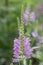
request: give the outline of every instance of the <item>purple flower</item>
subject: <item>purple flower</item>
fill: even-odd
[[[15,62],[19,62],[19,59],[15,58],[13,58],[12,61]]]
[[[32,55],[33,50],[30,46],[30,39],[29,38],[25,38],[24,41],[24,53],[26,58],[31,58],[31,53]]]
[[[43,4],[38,8],[38,12],[41,13],[43,12]]]
[[[31,12],[30,17],[30,21],[34,22],[35,20],[35,13],[33,12]]]
[[[30,39],[28,38],[24,38],[24,39],[23,43],[24,41],[23,45],[24,47],[23,46],[24,50],[25,51],[21,51],[20,48],[20,39],[15,39],[14,41],[13,54],[13,60],[12,58],[13,62],[19,62],[20,60],[20,58],[22,58],[21,54],[22,56],[21,52],[25,53],[23,55],[23,56],[28,59],[29,58],[31,58],[31,53],[32,55],[33,50],[30,46]]]
[[[28,18],[29,10],[27,8],[24,13],[24,25],[27,26],[28,24]]]
[[[20,54],[20,40],[19,39],[15,39],[14,42],[13,52],[14,50],[13,55],[14,59],[13,57],[13,62],[18,62],[18,60],[17,60]]]
[[[24,13],[28,15],[29,13],[29,12],[28,8],[27,8]]]

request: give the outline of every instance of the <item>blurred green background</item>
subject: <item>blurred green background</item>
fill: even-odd
[[[21,2],[22,2],[22,0],[0,0],[0,65],[10,65],[11,62],[11,60],[13,56],[13,40],[18,37],[18,27],[17,26],[19,25],[17,24],[17,17],[19,17],[20,18],[21,15]],[[43,36],[43,0],[28,0],[28,3],[31,10],[31,11],[35,11],[36,14],[36,18],[37,20],[36,21],[38,21],[38,23],[37,22],[31,25],[30,25],[30,27],[28,26],[28,28],[27,29],[29,33],[31,32],[30,30],[32,30],[32,28],[36,29],[36,27],[38,28],[38,32],[40,36]],[[39,61],[39,58],[38,58],[38,61],[37,61],[37,59],[35,58],[35,61],[33,61],[34,62],[33,65],[35,65],[35,64],[38,65],[38,63],[37,64],[35,62],[43,62],[42,58],[41,58],[41,60]],[[32,43],[34,41],[32,37]],[[40,7],[42,7],[42,9],[40,10]],[[40,65],[43,65],[42,63],[40,63]],[[26,6],[26,2],[25,2],[25,6]],[[26,8],[24,7],[24,8]],[[35,27],[35,26],[37,26]],[[35,43],[35,42],[34,42]],[[43,57],[43,56],[42,57]],[[33,58],[34,59],[34,58]],[[34,64],[35,63],[35,64]]]

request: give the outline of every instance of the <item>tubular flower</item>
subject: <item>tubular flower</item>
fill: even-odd
[[[27,26],[28,24],[28,18],[29,10],[27,8],[24,13],[24,25]]]
[[[25,38],[24,41],[23,47],[24,45],[23,49],[24,47],[24,51],[22,51],[20,50],[20,46],[21,42],[20,44],[20,39],[15,39],[14,42],[13,52],[14,50],[13,55],[13,62],[19,62],[21,60],[19,59],[23,57],[19,55],[22,55],[21,52],[23,52],[23,55],[26,59],[31,58],[31,55],[33,50],[30,46],[30,39],[29,38]]]
[[[31,58],[31,53],[32,55],[33,50],[30,46],[30,39],[29,38],[25,38],[24,41],[24,50],[25,58],[28,58],[26,59]]]
[[[20,40],[19,39],[15,39],[14,42],[13,52],[14,50],[13,55],[14,59],[13,57],[13,62],[18,62],[19,61],[20,49]]]

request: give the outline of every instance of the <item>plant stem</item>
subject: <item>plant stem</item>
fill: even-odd
[[[33,49],[38,49],[42,47],[43,47],[43,46],[37,46],[32,48]]]
[[[29,63],[29,65],[32,65],[32,60],[30,60]]]
[[[28,65],[26,63],[26,59],[22,59],[22,61],[23,65]]]
[[[20,65],[20,61],[19,64]]]

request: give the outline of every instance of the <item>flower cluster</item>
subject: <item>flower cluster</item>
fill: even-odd
[[[13,52],[14,50],[13,55],[14,59],[13,57],[13,62],[19,62],[19,61],[21,57],[22,56],[20,56],[22,51],[20,50],[20,46],[21,42],[20,44],[20,39],[15,39],[14,42]],[[25,38],[24,41],[24,45],[23,43],[24,48],[23,55],[26,59],[31,58],[31,55],[33,50],[30,46],[30,39],[29,38]]]
[[[20,51],[20,40],[19,39],[15,39],[14,42],[13,52],[14,50],[13,55],[14,59],[13,57],[13,62],[15,62],[19,61],[19,57]]]
[[[29,38],[25,38],[24,41],[24,50],[25,58],[31,58],[31,55],[33,50],[30,46],[30,39]]]
[[[13,55],[13,62],[19,62],[20,60],[27,59],[31,58],[31,57],[33,50],[30,45],[30,40],[27,36],[27,39],[24,34],[24,25],[26,25],[27,27],[28,22],[28,18],[29,10],[27,8],[24,13],[24,23],[23,21],[23,17],[21,15],[21,23],[19,27],[19,20],[18,23],[19,34],[19,38],[14,40]],[[35,20],[35,16],[33,11],[30,16],[30,18],[33,22]]]
[[[34,22],[36,17],[35,16],[35,12],[34,11],[30,13],[28,9],[26,9],[24,13],[24,25],[27,26],[28,24],[28,16],[29,14],[30,21],[33,22]]]

